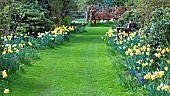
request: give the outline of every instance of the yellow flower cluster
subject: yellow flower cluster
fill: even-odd
[[[20,33],[7,35],[1,37],[1,39],[5,41],[9,41],[15,38],[20,38],[18,36],[24,37],[24,38],[28,37],[29,31],[28,34],[18,34]]]
[[[169,86],[165,84],[165,85],[162,84],[156,88],[158,89],[156,90],[160,91],[161,89],[167,91],[169,91],[170,90],[170,86]]]
[[[114,32],[111,28],[106,32],[106,36],[110,37],[115,36],[113,33]],[[115,28],[115,30],[116,30],[116,29]]]
[[[143,68],[144,67],[147,66],[151,66],[154,61],[153,59],[149,60],[148,58],[145,59],[149,61],[147,62],[143,62],[143,60],[139,60],[135,63],[141,64]]]
[[[13,36],[12,34],[10,35],[9,35],[1,37],[1,39],[4,39],[4,41],[11,40]]]
[[[157,51],[154,55],[158,58],[165,57],[167,55],[165,54],[170,54],[170,49],[168,48],[163,48],[165,49],[159,48],[157,48],[156,51]]]
[[[144,55],[145,54],[149,56],[150,54],[150,45],[149,44],[146,46],[141,46],[141,45],[139,42],[138,45],[134,45],[133,49],[130,49],[130,48],[124,53],[127,55],[133,56],[135,54],[136,55],[140,55],[138,54]]]
[[[149,73],[144,76],[144,79],[148,79],[155,80],[156,78],[160,78],[166,73],[163,71],[156,72],[158,71],[154,72],[153,74]]]
[[[62,35],[68,32],[73,31],[74,31],[74,27],[72,26],[68,26],[70,27],[66,26],[62,25],[64,26],[56,27],[52,32],[51,30],[51,34],[58,35],[56,34],[61,34]]]
[[[14,52],[19,53],[20,51],[17,47],[21,48],[22,50],[24,48],[25,44],[19,43],[18,45],[16,44],[10,45],[12,44],[7,44],[3,46],[4,48],[2,54],[2,55],[6,55],[8,53],[13,53]],[[27,43],[31,46],[32,46],[32,43],[30,42]]]

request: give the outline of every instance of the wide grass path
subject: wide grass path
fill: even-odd
[[[41,59],[37,61],[32,62],[32,66],[26,66],[25,69],[25,73],[18,72],[19,76],[12,83],[10,89],[10,96],[122,96],[125,89],[120,85],[119,80],[116,75],[116,69],[115,71],[112,64],[107,54],[107,47],[101,38],[110,27],[87,27],[88,32],[74,35],[72,35],[70,42],[66,42],[65,44],[54,49],[41,50],[39,54]]]

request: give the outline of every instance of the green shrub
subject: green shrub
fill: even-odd
[[[156,9],[156,10],[152,12],[151,22],[147,25],[146,25],[144,29],[146,30],[144,31],[147,37],[146,36],[145,40],[149,45],[150,43],[153,48],[162,47],[169,46],[170,38],[170,33],[169,35],[170,29],[170,8],[160,8]]]
[[[44,9],[36,3],[32,3],[28,2],[22,4],[21,2],[13,2],[11,6],[7,5],[4,9],[4,11],[0,12],[0,21],[2,21],[6,24],[7,21],[3,21],[5,20],[10,20],[10,25],[7,26],[10,26],[10,31],[22,32],[25,33],[30,32],[30,34],[35,35],[37,35],[38,32],[42,32],[51,30],[53,25],[53,21],[52,20],[48,18],[48,10]],[[10,12],[10,17],[8,16]]]
[[[120,19],[119,17],[119,26],[125,26],[131,19],[132,23],[132,28],[137,29],[141,28],[142,26],[142,19],[143,19],[139,12],[138,11],[134,9],[135,10],[131,10],[124,13],[121,17]]]

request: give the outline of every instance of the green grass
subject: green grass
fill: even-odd
[[[11,84],[10,88],[10,92],[9,96],[133,96],[133,93],[128,93],[127,91],[128,89],[123,86],[120,81],[117,74],[118,67],[113,66],[113,65],[108,55],[107,50],[107,46],[100,37],[104,35],[109,28],[110,27],[87,27],[88,32],[86,33],[76,34],[72,35],[71,41],[65,44],[54,49],[41,50],[39,54],[41,59],[37,61],[32,62],[32,66],[25,66],[25,73],[19,72],[16,77],[17,77]],[[118,57],[115,57],[115,60],[118,60]],[[114,64],[118,62],[113,62]]]

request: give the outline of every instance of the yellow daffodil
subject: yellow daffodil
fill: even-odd
[[[49,38],[52,40],[54,40],[54,38]]]
[[[2,53],[2,55],[5,55],[6,54],[6,50],[5,49]]]
[[[156,79],[156,76],[155,75],[151,75],[151,79],[154,80]]]
[[[142,52],[142,55],[144,55],[144,52]]]
[[[15,52],[18,53],[19,53],[19,50],[17,48]]]
[[[132,52],[131,51],[130,56],[134,56],[134,53]]]
[[[6,70],[2,71],[2,78],[6,78],[7,76]]]
[[[123,44],[123,41],[120,41],[119,43],[120,45]]]
[[[135,63],[141,64],[143,60],[139,60]]]
[[[129,52],[127,51],[124,53],[127,55],[129,55]]]
[[[146,52],[146,55],[149,56],[151,54],[148,52]]]
[[[6,94],[10,93],[9,92],[9,89],[5,89],[4,92]]]
[[[162,90],[168,91],[170,88],[168,85],[166,85],[162,87]]]
[[[142,47],[143,51],[146,51],[148,49],[146,48],[148,47],[144,46]]]
[[[158,86],[157,89],[157,91],[160,91],[160,88],[162,87]]]
[[[140,52],[140,49],[136,49],[135,52],[136,50],[135,54],[137,55],[140,54],[141,50]]]
[[[150,63],[153,63],[154,60],[152,59],[151,58]]]
[[[137,70],[140,70],[140,67],[137,67]]]
[[[170,52],[170,49],[168,48],[164,49],[167,51],[165,52]]]
[[[13,44],[12,47],[16,47],[17,45],[18,44]]]
[[[162,54],[158,53],[153,54],[158,58],[162,57],[161,56],[161,55]]]
[[[12,49],[10,48],[8,48],[8,53],[13,53]]]
[[[30,42],[27,43],[29,44],[27,45],[32,46],[32,43]]]
[[[163,54],[167,51],[164,49],[160,52]]]
[[[151,74],[149,73],[145,75],[144,78],[145,79],[150,79],[151,78]]]
[[[147,48],[148,53],[150,50],[150,48]]]
[[[132,49],[128,48],[128,52],[131,53],[132,51]]]
[[[133,48],[135,50],[138,48],[135,44]]]
[[[150,65],[147,63],[143,63],[142,66],[144,67]]]
[[[110,33],[113,33],[113,30],[111,28],[107,31]]]
[[[167,66],[163,69],[166,71],[168,71],[168,67]]]
[[[161,51],[161,48],[157,48],[156,50],[157,52]]]
[[[170,64],[170,60],[167,60],[167,63]]]
[[[114,40],[118,40],[117,36]]]
[[[164,75],[164,71],[160,71],[159,73],[158,71],[158,77],[160,78]]]
[[[141,46],[140,42],[139,44],[138,42],[138,46]]]
[[[147,44],[147,47],[150,48],[150,44]]]

